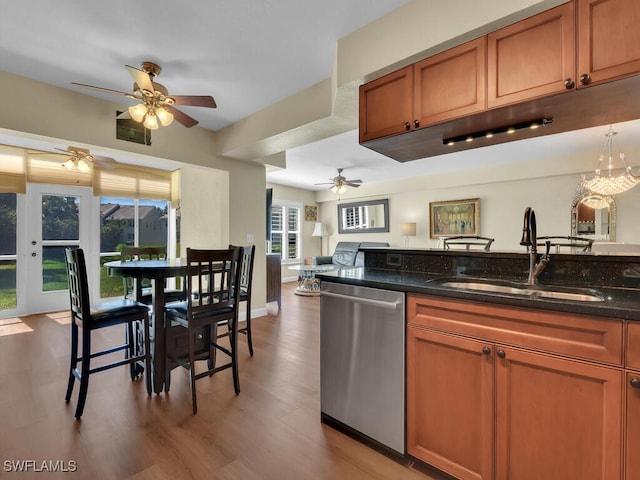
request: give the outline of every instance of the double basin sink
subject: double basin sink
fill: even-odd
[[[530,299],[562,300],[566,301],[589,302],[604,302],[605,298],[601,293],[593,289],[581,288],[572,288],[536,285],[498,280],[463,278],[442,278],[430,280],[427,283],[447,288],[463,290],[468,291],[517,296]]]

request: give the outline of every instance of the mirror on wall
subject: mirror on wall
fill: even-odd
[[[388,199],[376,200],[350,203],[338,205],[338,230],[340,234],[347,233],[372,233],[389,232],[389,216]]]
[[[612,196],[606,195],[601,195],[579,188],[576,192],[572,203],[571,212],[571,226],[572,236],[584,237],[599,241],[615,242],[616,212],[616,208],[615,201]]]

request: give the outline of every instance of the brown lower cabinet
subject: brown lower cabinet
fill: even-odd
[[[627,372],[626,381],[626,425],[625,440],[626,444],[625,453],[625,480],[635,480],[640,479],[640,372]]]
[[[602,319],[594,319],[592,327],[588,317],[571,317],[560,313],[559,321],[566,320],[558,331],[560,342],[546,330],[553,313],[540,313],[540,322],[535,322],[536,311],[532,310],[410,295],[408,302],[407,367],[407,450],[410,455],[459,479],[534,480],[544,479],[583,480],[621,480],[623,473],[623,416],[622,321],[611,320],[609,325]],[[601,343],[605,337],[613,338],[616,346],[610,345],[614,364],[561,354],[565,344],[573,351],[573,329],[580,343]],[[639,429],[627,431],[627,450],[638,452]],[[640,478],[629,474],[635,459],[627,455],[627,480]],[[627,421],[632,417],[631,406],[633,393],[629,387]],[[516,331],[521,326],[538,331],[535,336]],[[549,337],[548,349],[544,344],[547,333]],[[452,332],[447,331],[449,315]],[[468,324],[469,335],[464,334]]]

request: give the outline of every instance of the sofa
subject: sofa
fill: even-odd
[[[364,266],[364,253],[360,249],[372,248],[389,247],[390,245],[385,242],[338,242],[335,248],[333,255],[329,256],[319,256],[313,257],[313,265],[331,264],[340,267],[353,267]]]

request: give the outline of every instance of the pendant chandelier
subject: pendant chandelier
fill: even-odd
[[[618,133],[614,131],[611,125],[605,139],[605,145],[599,159],[598,165],[594,175],[583,179],[582,184],[586,189],[599,194],[606,195],[613,195],[625,192],[635,186],[640,182],[640,177],[634,176],[631,172],[631,168],[626,161],[624,153],[617,149],[618,156],[624,166],[624,173],[614,176],[612,172],[614,168],[613,163],[614,158],[613,153],[613,137]],[[608,161],[607,170],[607,175],[602,176],[602,164],[605,159],[605,155]]]

